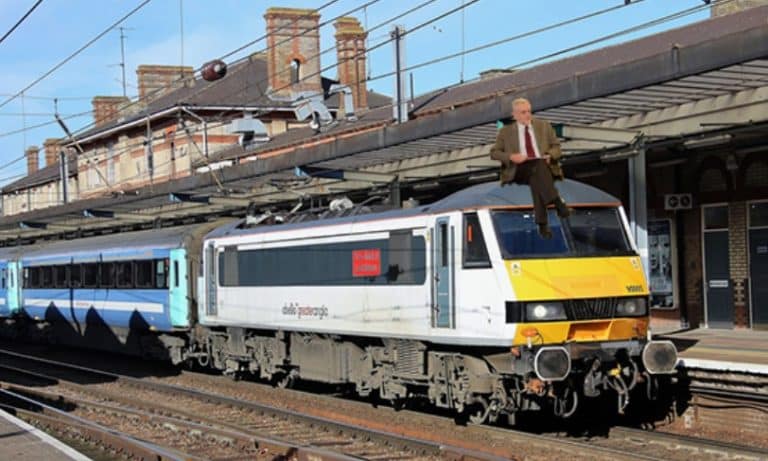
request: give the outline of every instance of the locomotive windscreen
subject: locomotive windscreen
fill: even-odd
[[[549,222],[553,235],[551,239],[545,239],[540,236],[532,211],[525,210],[521,211],[494,211],[492,215],[496,234],[501,247],[502,256],[506,259],[512,259],[546,257],[570,257],[609,256],[634,255],[634,253],[624,229],[618,210],[614,208],[575,208],[566,225],[561,221],[553,210],[549,210]]]

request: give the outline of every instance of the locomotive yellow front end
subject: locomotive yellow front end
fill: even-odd
[[[649,290],[641,261],[629,235],[625,217],[619,205],[606,204],[601,206],[575,206],[569,219],[560,220],[551,212],[552,238],[546,239],[538,235],[527,210],[493,209],[490,213],[512,299],[505,302],[507,322],[516,325],[512,348],[508,356],[514,376],[522,377],[523,393],[539,397],[542,404],[551,403],[557,416],[568,416],[574,412],[581,397],[594,397],[613,391],[618,397],[618,410],[623,411],[629,401],[630,391],[643,385],[649,397],[657,387],[659,375],[668,376],[675,372],[677,353],[672,342],[651,340],[649,329]]]

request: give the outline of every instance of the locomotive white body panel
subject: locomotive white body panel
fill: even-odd
[[[497,250],[493,267],[462,269],[461,263],[453,265],[453,258],[461,258],[462,212],[394,218],[339,225],[315,222],[315,226],[304,229],[280,230],[279,225],[268,232],[214,238],[205,243],[205,248],[214,247],[217,282],[215,289],[215,310],[210,307],[211,296],[200,304],[200,320],[204,324],[350,335],[419,339],[438,343],[509,346],[515,333],[515,325],[505,324],[504,302],[511,294],[509,283],[504,281],[504,267]],[[353,271],[359,272],[350,283],[334,285],[334,267],[328,267],[329,284],[303,284],[297,287],[293,279],[290,286],[228,286],[221,284],[222,254],[226,248],[235,248],[238,252],[282,249],[283,253],[315,246],[331,245],[329,251],[339,251],[334,256],[337,265],[348,269],[349,264],[337,261],[357,257],[372,242],[392,241],[392,234],[406,233],[423,244],[423,249],[414,250],[412,257],[423,260],[414,281],[406,283],[365,283],[366,273],[352,261]],[[438,220],[445,220],[447,260],[439,259],[436,238]],[[438,292],[448,296],[440,315],[438,305]],[[441,274],[439,269],[445,261],[448,280],[440,285]],[[388,267],[373,267],[380,280]],[[386,258],[380,255],[370,260],[374,265],[382,263]],[[357,246],[360,250],[347,250],[343,245]]]

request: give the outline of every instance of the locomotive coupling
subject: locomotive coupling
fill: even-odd
[[[670,374],[675,372],[676,367],[678,360],[676,348],[672,342],[667,340],[663,341],[649,341],[642,350],[642,360],[646,370],[651,374]]]

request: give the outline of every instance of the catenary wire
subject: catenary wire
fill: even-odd
[[[172,87],[186,77],[181,77],[155,89],[146,95],[128,103],[120,107],[120,110],[124,110],[153,98],[160,93]],[[277,28],[275,31],[279,31],[290,27],[297,22],[326,7],[338,2],[340,0],[331,0],[309,14],[301,16],[295,19],[290,23]],[[299,34],[291,36],[273,45],[265,48],[261,52],[268,50],[292,39],[296,36],[304,35],[311,30],[318,29],[328,23],[324,22]],[[90,123],[73,132],[73,136],[75,137],[92,128],[96,123]],[[334,18],[342,17],[363,7],[364,6],[360,6]],[[366,5],[377,3],[379,0],[370,0]],[[205,65],[198,67],[194,72],[202,70]],[[238,51],[236,50],[227,54],[227,56]],[[259,40],[263,40],[266,35],[259,38]],[[243,59],[235,61],[239,63]],[[253,45],[254,41],[247,46]],[[206,86],[203,88],[210,88],[210,86]],[[214,85],[218,84],[219,80]]]
[[[0,43],[1,43],[18,28],[35,9],[41,4],[43,0],[37,0],[31,8],[10,28],[0,39]]]
[[[104,30],[73,53],[57,64],[49,70],[12,96],[4,100],[0,105],[0,109],[27,91],[38,83],[46,78],[65,64],[67,63],[113,29],[118,25],[137,12],[153,0],[143,0],[140,4],[124,15],[110,26]]]

